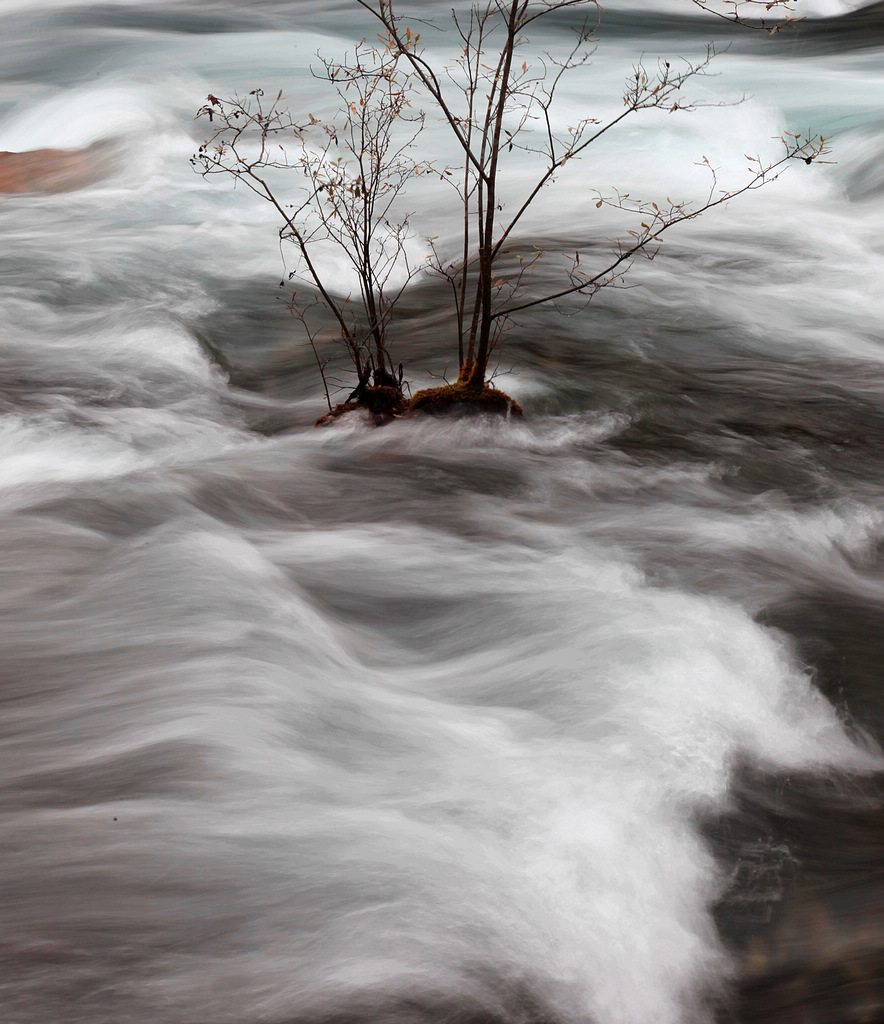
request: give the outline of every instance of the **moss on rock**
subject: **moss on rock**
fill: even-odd
[[[409,412],[439,416],[444,415],[462,416],[484,414],[522,416],[523,412],[518,403],[508,395],[486,383],[481,388],[461,380],[454,383],[415,392],[409,404]]]

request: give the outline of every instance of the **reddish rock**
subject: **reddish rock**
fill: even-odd
[[[106,176],[112,170],[108,143],[99,142],[85,148],[72,150],[43,149],[20,152],[0,151],[0,193],[16,194],[41,192],[46,193],[66,192],[85,187]]]

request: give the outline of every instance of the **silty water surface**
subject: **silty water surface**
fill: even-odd
[[[192,116],[208,92],[282,88],[294,110],[328,113],[330,100],[309,73],[317,49],[335,56],[372,27],[346,3],[3,4],[0,149],[71,148],[111,140],[115,172],[83,191],[3,197],[0,507],[3,560],[1,1015],[14,1024],[238,1024],[328,1021],[658,1022],[880,1018],[882,569],[884,438],[881,307],[884,219],[881,7],[819,1],[792,37],[738,36],[679,0],[630,11],[611,5],[592,66],[563,93],[563,117],[616,111],[621,84],[637,54],[697,57],[711,37],[732,45],[698,95],[741,104],[636,120],[543,197],[519,241],[557,251],[602,249],[615,226],[595,211],[593,188],[614,185],[646,198],[699,194],[705,154],[729,184],[788,127],[833,135],[837,164],[795,168],[774,186],[686,228],[655,262],[635,268],[629,290],[602,293],[589,309],[525,313],[504,350],[502,383],[527,409],[523,423],[468,421],[311,430],[323,404],[311,359],[279,297],[280,258],[271,211],[188,166],[205,129]],[[445,289],[429,278],[411,287],[398,328],[398,349],[416,388],[451,361]],[[426,181],[414,188],[415,232],[454,247],[448,208]],[[530,182],[534,165],[514,153],[508,183]],[[568,37],[564,22],[532,44],[555,51]]]

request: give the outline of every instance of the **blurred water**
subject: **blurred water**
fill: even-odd
[[[0,1019],[15,1024],[288,1024],[295,1021],[671,1022],[882,1019],[882,754],[884,388],[881,307],[884,255],[881,4],[806,2],[811,20],[790,36],[735,35],[682,0],[611,7],[592,66],[563,91],[562,118],[610,113],[637,54],[696,57],[716,35],[733,44],[697,94],[738,104],[637,121],[562,178],[524,221],[518,244],[550,247],[533,286],[554,278],[556,251],[602,250],[617,224],[595,209],[593,189],[615,185],[647,198],[703,192],[702,154],[738,183],[747,153],[772,152],[786,127],[832,135],[837,164],[794,168],[775,185],[687,227],[654,262],[635,267],[628,290],[603,292],[587,311],[532,309],[515,328],[502,357],[502,385],[526,406],[523,423],[413,422],[312,431],[323,404],[311,357],[279,297],[280,255],[271,212],[245,193],[194,175],[188,161],[205,130],[192,116],[208,92],[282,88],[294,109],[323,114],[330,102],[308,70],[318,48],[335,55],[372,27],[345,3],[0,3],[0,150],[105,146],[101,179],[69,192],[1,196],[0,495],[2,565]],[[451,366],[451,325],[444,288],[428,277],[407,292],[395,342],[415,388]],[[456,251],[449,208],[425,180],[409,196],[418,232]],[[510,197],[533,176],[522,154],[507,171]],[[555,52],[568,38],[565,24],[532,43]],[[445,159],[445,134],[431,127],[425,144]]]

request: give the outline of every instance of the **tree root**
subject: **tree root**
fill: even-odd
[[[331,425],[337,420],[348,413],[362,410],[375,426],[381,426],[408,412],[409,402],[397,386],[381,385],[373,387],[362,387],[355,398],[351,395],[347,401],[339,404],[316,421],[315,427]]]

